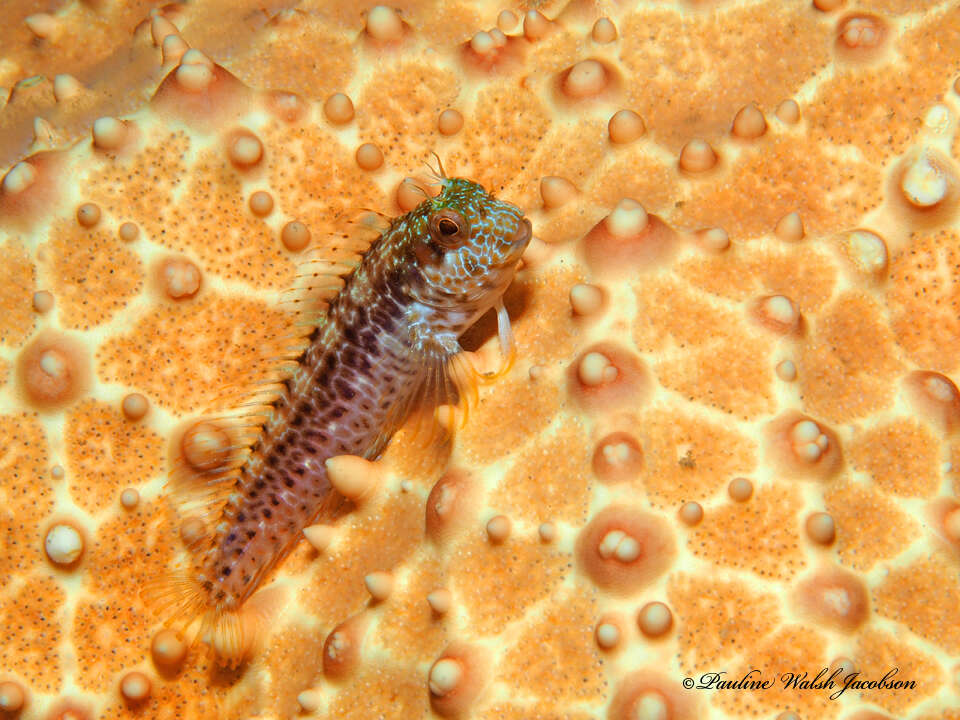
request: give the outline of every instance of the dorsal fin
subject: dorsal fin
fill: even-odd
[[[181,516],[201,519],[210,527],[235,486],[240,470],[251,450],[262,435],[263,427],[272,415],[277,400],[288,391],[288,383],[309,343],[310,334],[324,318],[329,304],[344,285],[345,279],[385,228],[385,216],[364,209],[356,211],[349,232],[327,233],[301,254],[299,272],[289,289],[281,293],[280,305],[290,316],[290,331],[273,340],[263,353],[268,370],[255,380],[244,380],[220,389],[195,422],[206,421],[222,429],[229,437],[224,459],[217,467],[200,471],[186,463],[180,453],[176,453],[169,476],[172,504]]]

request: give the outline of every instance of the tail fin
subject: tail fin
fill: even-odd
[[[263,644],[263,640],[268,631],[270,622],[282,606],[284,593],[281,587],[273,586],[258,591],[240,605],[231,609],[213,608],[205,613],[201,623],[201,638],[211,649],[220,665],[235,668],[253,656]]]
[[[199,641],[204,642],[212,652],[218,665],[235,669],[251,658],[260,646],[269,626],[269,621],[283,605],[283,589],[275,586],[259,590],[244,602],[231,607],[211,604],[210,593],[205,587],[201,576],[194,568],[178,568],[167,577],[143,587],[141,596],[169,626],[175,629],[193,646]]]

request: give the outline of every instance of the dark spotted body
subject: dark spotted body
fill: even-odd
[[[530,237],[530,224],[516,207],[495,198],[468,180],[443,178],[443,192],[393,222],[367,252],[334,299],[276,404],[273,414],[243,468],[218,523],[213,544],[203,557],[199,579],[210,608],[226,613],[238,607],[257,589],[265,574],[301,540],[303,529],[334,510],[340,500],[328,481],[324,460],[344,453],[376,459],[417,402],[442,398],[442,387],[452,382],[447,373],[449,359],[461,350],[457,338],[485,312],[499,303]]]

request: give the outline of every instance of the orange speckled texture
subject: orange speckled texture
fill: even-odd
[[[939,372],[955,384],[960,350],[960,10],[955,2],[766,0],[747,3],[528,2],[509,8],[480,0],[400,0],[390,9],[370,0],[170,3],[10,0],[0,10],[0,624],[0,683],[14,682],[28,699],[16,720],[49,720],[67,705],[108,720],[391,719],[567,720],[805,718],[849,720],[874,712],[904,720],[956,720],[960,697],[960,536],[948,511],[960,502],[960,451],[944,383],[911,387],[910,373]],[[212,527],[219,508],[182,510],[169,480],[182,430],[196,418],[254,397],[254,384],[275,382],[318,309],[287,304],[289,286],[317,285],[315,260],[349,258],[371,235],[364,212],[399,215],[398,185],[408,175],[428,183],[434,151],[449,173],[473,178],[523,209],[535,231],[522,268],[504,298],[515,336],[516,358],[504,376],[480,384],[466,424],[442,452],[425,452],[413,432],[398,432],[368,493],[333,520],[329,548],[301,543],[267,580],[280,600],[268,610],[261,646],[237,669],[220,668],[201,637],[170,667],[150,651],[153,635],[176,622],[158,600],[165,577],[189,556],[180,531],[195,513]],[[786,689],[784,673],[815,674],[843,659],[872,681],[896,666],[909,689]],[[808,599],[828,607],[805,611],[795,599],[822,568],[834,568],[869,598],[862,622],[841,631],[831,624],[851,599],[840,586]],[[480,367],[498,368],[497,321],[491,313],[462,338]],[[332,630],[350,618],[357,633],[356,659],[339,675],[323,665]],[[712,672],[734,681],[756,667],[769,689],[684,689],[683,680]],[[608,263],[584,237],[595,228],[636,251]],[[718,162],[699,171],[680,161],[680,150],[696,139],[710,143]],[[620,109],[640,115],[645,132],[613,140],[607,124]],[[604,588],[584,556],[614,578],[656,566],[643,583]],[[749,104],[764,116],[763,133],[733,133],[734,117]],[[150,679],[149,698],[124,699],[119,680],[133,670]],[[292,219],[309,229],[310,246],[293,252],[280,239]],[[338,91],[351,99],[353,117],[332,123],[323,104]],[[355,155],[362,142],[382,151],[383,165],[364,171]],[[645,216],[622,198],[641,203],[666,241],[645,245]],[[449,108],[462,114],[462,129],[445,136],[437,120]],[[42,336],[71,341],[52,353],[26,352]],[[255,191],[268,192],[274,207],[258,216],[248,202]],[[574,190],[545,202],[544,177]],[[82,226],[76,211],[96,203],[100,219]],[[144,415],[124,407],[132,392],[146,399]],[[47,534],[58,523],[76,528],[77,536]],[[34,403],[50,387],[66,399]],[[873,36],[849,20],[869,15]],[[593,24],[605,13],[616,39]],[[616,432],[636,441],[603,445]],[[633,698],[630,682],[650,684]]]
[[[35,320],[32,305],[32,296],[36,283],[36,269],[22,243],[16,236],[5,241],[3,248],[4,261],[0,266],[0,329],[0,343],[18,347],[33,329]]]
[[[223,392],[224,387],[261,377],[271,366],[271,355],[265,350],[277,337],[290,333],[288,316],[279,311],[265,311],[247,299],[213,297],[193,304],[161,306],[138,319],[129,335],[118,336],[102,346],[99,360],[102,377],[108,381],[123,383],[141,388],[162,404],[175,409],[201,406]],[[156,341],[161,338],[179,338],[176,345]],[[252,324],[246,321],[252,316],[258,320]]]
[[[126,487],[137,484],[137,479],[145,476],[162,461],[164,445],[160,436],[144,426],[126,419],[117,409],[90,401],[82,401],[71,411],[66,430],[68,468],[73,478],[70,487],[71,495],[78,506],[93,514],[119,501],[120,492]]]
[[[915,521],[900,509],[892,499],[864,484],[856,483],[840,483],[827,491],[824,498],[827,511],[833,516],[839,528],[837,539],[837,550],[844,563],[855,569],[870,569],[879,561],[893,558],[917,535],[919,528]],[[843,529],[853,517],[858,518],[857,531],[848,533]]]
[[[702,580],[693,575],[677,574],[671,580],[667,597],[680,619],[682,629],[678,634],[682,665],[687,672],[695,670],[703,671],[741,655],[749,654],[759,641],[773,630],[780,620],[776,595],[753,592],[744,582],[722,582]],[[708,629],[720,625],[729,630],[721,634],[709,632]]]
[[[641,444],[645,447],[646,468],[641,477],[642,485],[651,494],[651,502],[662,507],[679,507],[680,503],[690,500],[704,501],[736,476],[749,474],[753,467],[755,447],[753,443],[719,424],[692,416],[655,409],[642,415],[639,422]]]
[[[869,473],[878,487],[893,495],[927,497],[935,493],[939,485],[938,442],[932,434],[918,423],[904,420],[879,427],[863,434],[851,448],[851,460],[856,468]]]
[[[749,504],[731,503],[717,508],[692,535],[688,543],[692,553],[707,558],[718,564],[748,569],[761,577],[771,576],[787,580],[801,567],[802,557],[798,541],[797,520],[800,503],[798,490],[787,488],[759,489]]]
[[[43,268],[45,272],[43,286],[58,288],[57,298],[64,325],[72,329],[87,330],[111,319],[114,314],[126,306],[142,287],[144,271],[139,257],[123,245],[114,233],[96,228],[89,230],[81,227],[74,221],[64,221],[54,226],[49,243],[38,249],[45,259]]]

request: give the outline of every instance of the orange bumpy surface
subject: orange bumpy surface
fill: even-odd
[[[476,1],[188,3],[11,0],[0,9],[0,674],[0,718],[479,718],[484,720],[754,718],[955,718],[960,701],[960,260],[960,9],[952,2],[815,0],[609,4],[559,1],[507,7]],[[423,183],[432,151],[452,174],[470,177],[525,208],[536,234],[507,298],[518,357],[509,374],[484,387],[449,455],[439,466],[401,431],[352,511],[302,543],[270,580],[284,591],[259,650],[240,669],[220,669],[201,641],[189,647],[169,631],[149,589],[178,560],[197,525],[173,510],[169,482],[186,428],[205,412],[271,378],[300,331],[282,293],[311,258],[353,231],[363,208],[397,216],[420,200],[404,178]],[[481,364],[496,365],[494,323],[487,317],[463,339]],[[790,684],[823,669],[838,670],[833,689]],[[702,686],[746,677],[742,687]]]

